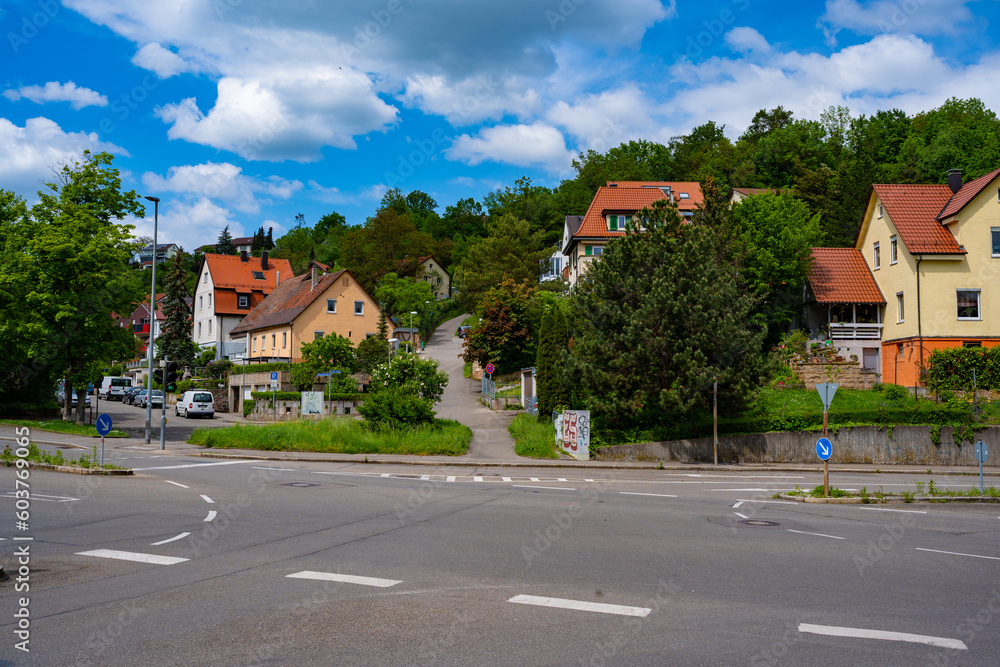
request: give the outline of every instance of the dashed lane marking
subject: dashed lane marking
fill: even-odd
[[[184,538],[191,534],[190,532],[184,532],[178,535],[155,543],[151,543],[151,546],[157,546],[165,544],[179,540]]]
[[[456,476],[448,476],[446,479],[447,482],[455,482],[456,480]]]
[[[296,578],[338,582],[355,584],[375,587],[386,588],[402,583],[400,580],[395,580],[351,575],[336,573],[329,573],[310,571],[303,571],[296,573],[286,575],[287,578]]]
[[[899,512],[904,513],[917,513],[926,514],[928,511],[906,510],[897,509],[881,508],[860,508],[858,509],[877,511]]]
[[[648,496],[663,497],[676,498],[679,496],[667,494],[646,493],[634,492],[619,492],[620,494],[625,495]]]
[[[46,502],[55,502],[59,503],[68,502],[79,501],[79,498],[31,493],[31,499]],[[15,492],[11,491],[12,492],[6,492],[2,495],[5,497],[15,498],[16,496]]]
[[[915,548],[921,551],[961,556],[978,558],[983,559],[1000,560],[1000,558],[996,557],[963,553],[937,550],[922,548]]]
[[[483,482],[484,480],[485,479],[481,476],[474,476],[473,479],[476,482]]]
[[[833,636],[886,640],[916,643],[954,650],[967,650],[966,644],[960,640],[956,639],[897,632],[868,629],[817,625],[802,623],[798,627],[799,632]]]
[[[541,486],[523,485],[519,485],[515,484],[514,487],[532,489],[545,489],[554,490],[571,491],[575,491],[575,488],[567,487],[555,487]]]
[[[216,517],[217,515],[217,511],[213,510],[211,510],[203,521],[205,522],[209,522],[213,521]]]
[[[168,480],[164,480],[168,483],[182,488],[190,488],[189,486],[172,481]]]
[[[744,501],[737,501],[733,506],[732,504],[732,508],[738,508],[742,505]]]
[[[508,477],[503,477],[500,479],[504,482],[511,482],[512,480],[512,478]]]
[[[841,537],[823,534],[797,530],[791,529],[785,529],[789,532],[808,535],[819,536],[828,538],[842,540],[846,538]]]
[[[202,493],[201,498],[207,503],[211,504],[215,504],[215,501],[208,496],[203,494]]]
[[[76,555],[140,562],[152,564],[171,565],[187,561],[187,558],[160,556],[160,555],[103,549],[91,550],[93,551],[79,552]]]
[[[738,512],[734,512],[734,514],[744,519],[748,519],[748,517]]]
[[[508,599],[511,603],[558,608],[637,617],[645,617],[651,612],[650,608],[635,607],[556,598],[527,595],[519,595]]]

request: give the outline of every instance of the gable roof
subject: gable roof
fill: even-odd
[[[691,212],[704,201],[699,182],[637,182],[633,181],[619,182],[609,181],[609,185],[600,187],[583,218],[578,230],[571,236],[590,237],[610,237],[625,236],[625,231],[608,231],[605,216],[609,212],[633,213],[649,206],[655,202],[668,198],[664,190],[668,188],[680,212]],[[680,193],[689,194],[686,198],[679,198]]]
[[[766,188],[744,188],[734,187],[733,192],[738,193],[745,196],[749,196],[761,194],[774,194],[778,195],[791,194],[792,190],[788,189]]]
[[[977,196],[994,180],[1000,175],[1000,169],[997,169],[979,178],[964,184],[951,198],[938,215],[936,219],[941,220],[957,214],[970,202]]]
[[[243,245],[253,245],[254,237],[238,237],[236,238],[232,238],[231,242],[234,246]]]
[[[289,260],[269,258],[267,271],[262,268],[262,258],[249,257],[245,263],[239,255],[223,255],[207,252],[204,256],[204,262],[209,268],[216,289],[234,289],[245,293],[253,291],[269,294],[276,284],[277,275],[280,271],[283,280],[294,277]],[[263,281],[254,277],[253,272],[263,272],[264,277]]]
[[[817,303],[843,303],[886,304],[885,300],[860,250],[853,248],[812,248],[813,259],[809,273],[809,281]]]
[[[965,249],[960,246],[949,229],[940,222],[938,216],[952,197],[951,191],[947,185],[889,184],[874,184],[872,189],[878,197],[905,246],[910,254],[966,254]]]
[[[257,330],[291,323],[311,304],[320,297],[344,275],[352,276],[348,270],[343,270],[333,273],[328,273],[319,277],[315,288],[312,288],[311,275],[307,274],[295,279],[284,281],[276,288],[258,305],[229,333],[232,338]],[[375,301],[355,280],[355,282],[368,298]]]

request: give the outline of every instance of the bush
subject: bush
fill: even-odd
[[[886,384],[883,389],[885,397],[890,400],[903,400],[909,397],[910,394],[908,389],[902,386],[894,384]]]
[[[210,362],[206,367],[206,371],[211,378],[220,379],[226,378],[232,372],[235,365],[231,360],[223,360]]]
[[[256,402],[255,400],[249,399],[244,399],[243,404],[243,415],[245,419],[253,412]]]
[[[369,426],[377,430],[396,429],[434,422],[434,413],[431,401],[420,397],[410,390],[403,388],[389,388],[368,395],[363,404],[357,407]]]

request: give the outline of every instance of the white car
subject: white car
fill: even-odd
[[[180,398],[175,405],[175,413],[178,417],[182,415],[186,418],[197,415],[204,415],[210,418],[214,418],[214,397],[210,392],[202,390],[186,391]]]

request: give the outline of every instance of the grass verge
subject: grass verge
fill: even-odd
[[[434,424],[402,430],[376,431],[369,429],[360,420],[324,419],[323,420],[257,425],[239,425],[221,428],[197,428],[187,442],[200,446],[220,448],[237,448],[272,451],[297,451],[331,453],[362,454],[449,455],[454,456],[465,454],[472,436],[469,428],[455,421],[439,419]]]
[[[48,431],[90,437],[100,437],[95,427],[91,425],[80,425],[60,419],[44,420],[26,420],[0,419],[0,424],[27,427],[34,430]],[[106,437],[111,438],[121,438],[128,437],[128,434],[114,428]]]
[[[27,461],[35,463],[41,463],[58,466],[77,467],[87,469],[122,470],[126,468],[106,463],[103,467],[97,464],[97,446],[93,447],[92,455],[84,454],[77,459],[64,459],[61,449],[51,453],[40,449],[35,443],[29,443]],[[8,467],[13,465],[17,458],[9,446],[0,453],[0,463]]]
[[[520,414],[515,417],[507,429],[515,440],[515,453],[520,456],[539,458],[559,458],[555,443],[552,423],[538,421],[537,417],[526,414]]]

